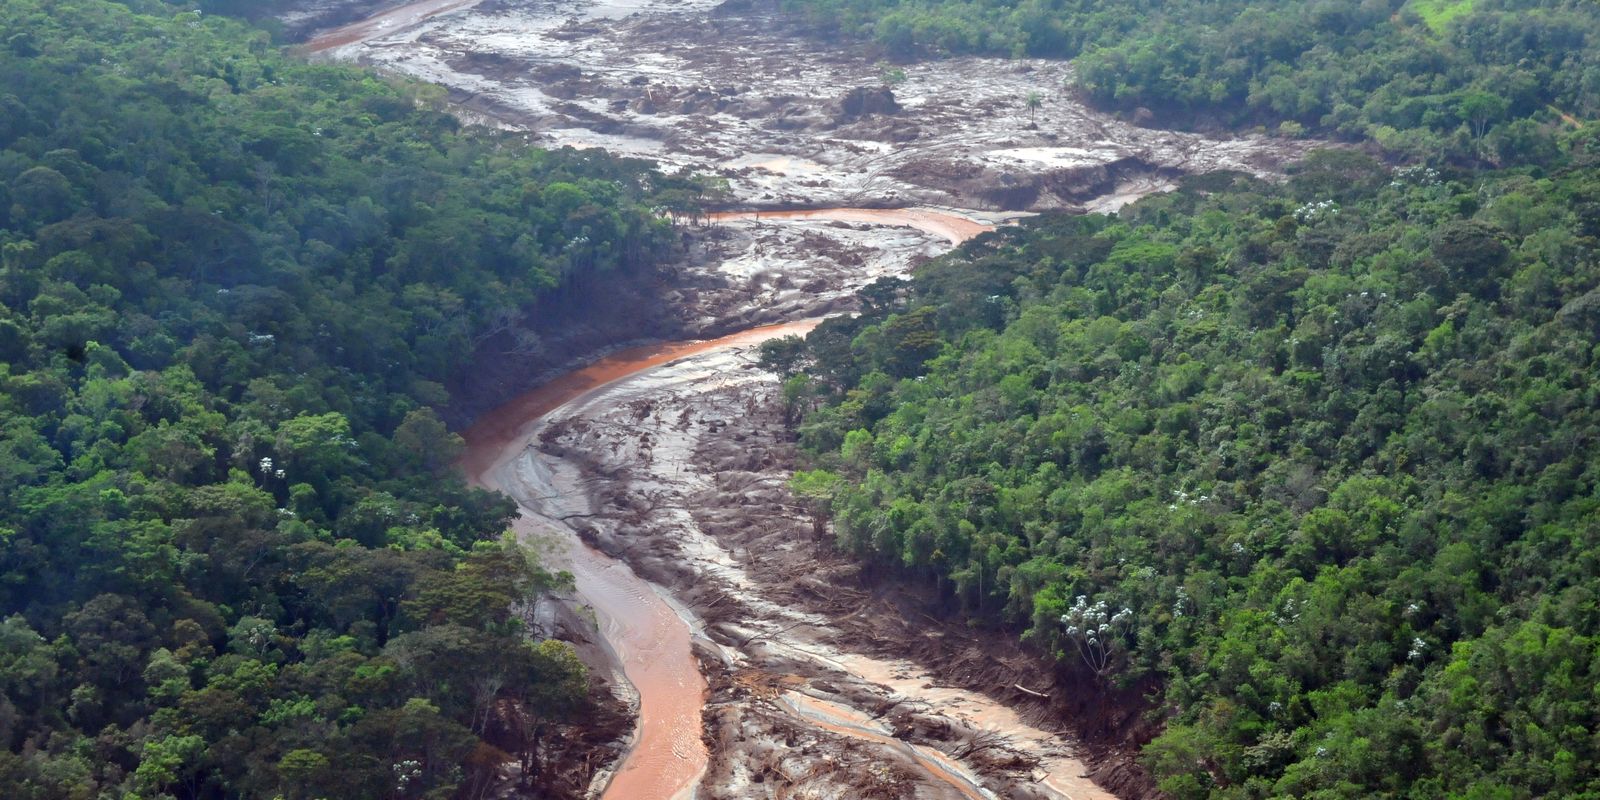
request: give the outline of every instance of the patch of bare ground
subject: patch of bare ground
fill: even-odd
[[[672,592],[694,615],[707,640],[700,657],[711,691],[704,714],[711,761],[700,791],[715,797],[1028,797],[1147,796],[1151,784],[1123,754],[1150,734],[1137,692],[1117,693],[1062,671],[1015,645],[1015,632],[971,630],[940,605],[936,592],[893,576],[872,573],[832,550],[785,482],[795,463],[793,446],[775,398],[776,381],[752,366],[748,352],[692,359],[638,376],[555,414],[537,436],[538,458],[565,463],[579,475],[587,499],[582,519],[573,519],[585,541]]]
[[[1101,209],[1168,186],[1175,175],[1225,169],[1271,174],[1309,144],[1257,136],[1228,137],[1147,129],[1086,108],[1065,88],[1071,66],[1053,61],[963,58],[902,64],[904,80],[885,86],[883,64],[871,47],[838,41],[822,43],[766,4],[715,3],[711,0],[486,0],[478,5],[383,28],[329,33],[308,45],[323,57],[356,60],[446,86],[460,108],[553,146],[594,147],[724,176],[741,202],[762,205],[939,205],[988,210]],[[1044,106],[1030,111],[1026,97],[1043,95]]]
[[[527,525],[577,536],[670,592],[670,598],[637,581],[604,578],[611,562],[584,556],[588,585],[628,613],[670,616],[680,639],[690,626],[700,666],[671,679],[708,686],[699,726],[707,753],[698,753],[693,713],[672,723],[668,744],[630,745],[601,707],[594,732],[571,731],[561,776],[540,776],[564,793],[598,789],[643,755],[650,771],[696,765],[673,772],[671,794],[697,774],[702,797],[1141,798],[1154,790],[1130,756],[1153,733],[1142,686],[1115,690],[1016,645],[1016,632],[968,627],[932,586],[865,568],[830,549],[827,535],[785,487],[796,458],[776,400],[776,381],[755,369],[748,350],[733,347],[656,367],[563,404],[542,421],[507,428],[532,437],[531,450],[495,464],[497,487],[516,494]],[[688,0],[418,0],[310,40],[315,57],[358,61],[445,86],[463,117],[517,130],[544,146],[595,147],[723,177],[745,207],[802,208],[824,205],[1107,211],[1171,186],[1179,175],[1224,169],[1271,175],[1311,143],[1150,130],[1087,109],[1063,88],[1071,67],[1058,62],[969,58],[903,64],[904,80],[889,88],[873,51],[849,44],[820,45],[763,4]],[[473,417],[570,366],[639,339],[695,338],[849,310],[853,292],[875,278],[903,274],[946,247],[939,234],[838,220],[791,220],[779,227],[751,219],[684,233],[685,260],[659,274],[631,276],[617,297],[591,286],[514,315],[483,341],[453,391],[456,422]],[[562,631],[621,696],[613,712],[636,708],[623,667],[615,636],[572,617]],[[320,0],[310,13],[334,20],[354,5]],[[1037,111],[1024,104],[1034,91],[1046,99]],[[646,720],[639,735],[663,733]]]

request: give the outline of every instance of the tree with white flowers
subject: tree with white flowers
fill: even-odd
[[[1107,674],[1118,645],[1124,645],[1133,617],[1132,609],[1126,607],[1113,612],[1104,600],[1090,604],[1087,595],[1078,595],[1069,611],[1060,618],[1067,638],[1073,642],[1085,664],[1097,675]]]

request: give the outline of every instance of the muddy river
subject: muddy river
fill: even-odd
[[[550,555],[553,565],[571,571],[621,674],[614,676],[634,691],[640,720],[632,746],[607,777],[602,796],[619,800],[696,796],[750,796],[752,778],[742,766],[725,764],[707,788],[707,777],[705,652],[731,675],[781,676],[740,704],[762,706],[738,727],[784,742],[799,728],[830,739],[796,760],[813,773],[832,756],[892,764],[885,778],[914,796],[982,799],[1016,795],[1017,776],[997,779],[951,753],[985,737],[1024,754],[1031,793],[1047,797],[1110,797],[1086,780],[1065,739],[1025,722],[1019,714],[981,694],[939,685],[911,662],[876,657],[840,647],[827,618],[762,597],[762,579],[744,571],[734,551],[701,528],[680,504],[656,516],[679,517],[669,556],[697,565],[697,583],[716,583],[746,607],[737,622],[712,632],[692,606],[579,538],[573,520],[598,518],[597,476],[605,476],[632,491],[684,500],[730,472],[699,456],[695,434],[684,435],[687,414],[708,412],[726,420],[706,398],[717,393],[746,401],[772,391],[776,379],[750,367],[752,347],[770,338],[806,333],[816,319],[757,328],[717,339],[655,345],[624,350],[549,382],[483,417],[464,434],[469,446],[462,465],[476,483],[511,494],[520,503],[519,533],[562,544]],[[767,224],[837,221],[914,228],[955,243],[991,227],[959,215],[931,210],[836,209],[762,216]],[[913,706],[967,730],[951,743],[901,737],[883,714],[884,706]],[[582,430],[576,450],[609,453],[633,471],[623,478],[616,469],[548,447],[576,425]],[[859,787],[857,774],[842,772],[814,786],[822,796],[846,796]],[[635,410],[642,399],[655,411],[643,417]],[[706,434],[726,433],[714,423]]]
[[[1058,62],[969,58],[907,65],[891,89],[872,53],[848,44],[818,44],[747,4],[693,0],[421,0],[315,35],[304,49],[311,57],[356,61],[444,85],[459,113],[471,120],[521,131],[541,146],[595,147],[720,176],[749,205],[821,208],[714,213],[683,287],[669,294],[687,330],[743,330],[730,336],[625,349],[559,377],[479,418],[467,432],[463,467],[472,481],[517,499],[519,534],[544,544],[549,562],[574,574],[578,604],[591,611],[612,679],[638,711],[638,729],[616,763],[596,777],[590,795],[620,800],[690,797],[1107,798],[1034,691],[1021,686],[1033,667],[955,629],[922,624],[892,599],[853,587],[854,564],[815,541],[809,514],[786,487],[795,455],[781,416],[777,379],[756,367],[755,347],[769,338],[806,333],[825,315],[850,310],[854,290],[879,277],[896,276],[1022,212],[1058,208],[1109,212],[1152,192],[1170,189],[1180,174],[1223,168],[1270,175],[1303,145],[1258,137],[1221,138],[1140,128],[1076,104],[1061,88],[1071,68]],[[295,14],[337,18],[341,0],[315,0]],[[981,692],[944,679],[958,663]],[[1023,103],[1036,89],[1048,98],[1035,115]],[[929,667],[928,653],[956,654]]]
[[[718,339],[638,347],[621,351],[552,381],[487,414],[463,434],[468,446],[462,463],[471,481],[519,499],[518,532],[537,537],[553,533],[567,544],[552,566],[572,572],[578,593],[593,610],[606,645],[637,697],[639,718],[635,741],[603,795],[608,798],[669,798],[689,795],[705,767],[707,754],[699,728],[706,686],[690,647],[692,632],[686,611],[623,564],[578,541],[562,517],[569,510],[542,464],[530,456],[529,443],[547,414],[588,395],[603,392],[607,385],[678,359],[757,343],[776,336],[805,334],[815,322],[801,322],[759,328]]]

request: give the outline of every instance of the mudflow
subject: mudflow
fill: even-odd
[[[377,11],[354,3],[306,6],[289,19],[291,27],[371,15],[312,37],[312,57],[358,61],[443,85],[464,118],[521,131],[539,146],[594,147],[726,177],[738,204],[775,210],[714,215],[668,296],[688,333],[736,330],[734,335],[623,350],[558,378],[481,417],[467,433],[469,478],[518,499],[518,530],[577,578],[564,623],[592,661],[636,712],[640,722],[591,782],[591,795],[621,800],[670,798],[1101,798],[1138,796],[1150,788],[1114,747],[1087,754],[1068,735],[1048,669],[1008,640],[928,616],[917,592],[870,580],[829,546],[805,505],[786,488],[795,462],[774,376],[756,367],[754,349],[763,339],[805,332],[826,314],[850,311],[853,291],[877,278],[904,275],[929,258],[1026,210],[1112,211],[1189,173],[1229,169],[1269,175],[1298,154],[1297,145],[1255,137],[1224,139],[1141,128],[1084,108],[1060,91],[1070,68],[1058,62],[966,58],[901,65],[905,77],[885,86],[884,67],[860,47],[807,39],[782,20],[745,4],[658,0],[520,2],[516,0],[427,0]],[[1024,104],[1031,91],[1045,98],[1033,113]]]

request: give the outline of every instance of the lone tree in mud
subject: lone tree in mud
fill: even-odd
[[[1032,91],[1027,94],[1025,101],[1025,105],[1029,113],[1030,123],[1030,127],[1035,126],[1035,122],[1037,110],[1042,106],[1043,99],[1039,92]]]
[[[787,379],[796,374],[805,359],[806,352],[804,340],[800,336],[791,335],[763,341],[759,346],[759,363],[762,368],[778,374],[782,379]]]
[[[790,488],[804,503],[812,522],[814,543],[819,547],[827,538],[828,515],[841,480],[838,474],[828,470],[797,471],[790,482]]]

